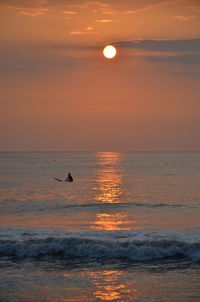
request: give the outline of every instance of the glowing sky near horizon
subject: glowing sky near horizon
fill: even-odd
[[[116,1],[50,0],[27,1],[1,0],[0,6],[0,150],[189,150],[200,149],[200,105],[199,101],[200,59],[200,2],[196,0],[158,0]],[[103,48],[109,44],[117,46],[119,55],[113,60],[106,60],[102,55]]]

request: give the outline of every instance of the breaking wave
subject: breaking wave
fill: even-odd
[[[200,261],[200,241],[196,237],[192,240],[187,240],[187,236],[155,235],[144,233],[137,233],[131,232],[121,233],[116,231],[106,235],[105,232],[81,233],[62,234],[59,238],[59,233],[48,234],[40,236],[37,234],[30,234],[24,233],[16,238],[4,238],[1,234],[0,239],[0,256],[10,256],[18,258],[23,258],[30,257],[35,258],[45,256],[52,256],[83,257],[103,259],[125,259],[137,262],[162,260],[171,258],[176,259],[185,258],[191,261]]]

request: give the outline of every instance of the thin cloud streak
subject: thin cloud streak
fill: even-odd
[[[110,19],[102,19],[100,20],[95,20],[96,23],[111,23],[114,21]]]
[[[34,17],[41,16],[50,11],[48,10],[50,9],[44,8],[40,8],[36,9],[29,9],[20,11],[21,15]]]
[[[71,16],[77,14],[77,12],[73,11],[68,11],[66,10],[62,12],[64,15]]]
[[[96,32],[94,32],[93,27],[89,27],[91,26],[88,27],[83,30],[73,30],[69,32],[70,35],[74,35],[74,36],[78,35],[76,36],[87,35],[96,34]]]
[[[21,0],[15,1],[17,0],[1,0],[0,6],[11,8],[20,9],[33,9],[40,8],[63,7],[69,7],[88,8],[92,6],[95,6],[101,10],[103,14],[113,14],[122,12],[123,13],[131,14],[151,9],[158,6],[163,5],[175,3],[173,4],[179,4],[180,0],[145,0],[133,1],[128,0],[128,1],[115,0],[111,1],[103,0],[94,1],[76,0],[76,4],[74,0],[37,0],[33,1]],[[199,1],[185,0],[181,0],[181,6],[189,6],[200,10],[200,5]]]
[[[139,51],[143,51],[143,52],[136,54],[143,58],[147,61],[154,63],[170,63],[186,65],[192,65],[196,66],[200,65],[200,39],[189,39],[187,40],[141,40],[123,41],[113,42],[113,44],[119,48],[125,48]]]
[[[176,16],[173,16],[172,19],[177,19],[175,20],[186,22],[191,20],[195,18],[195,16],[189,16],[180,15]]]
[[[146,57],[146,60],[151,62],[158,63],[170,63],[195,65],[200,65],[200,54],[188,54],[182,55],[184,54],[180,54],[178,55],[173,55],[167,56],[163,55],[161,56],[150,56]]]
[[[133,40],[117,41],[113,42],[117,47],[122,48],[126,48],[139,49],[149,51],[156,51],[161,52],[159,51],[168,52],[185,52],[189,51],[196,52],[200,52],[200,38],[196,38],[198,39],[183,39],[177,40],[179,39],[169,40]]]

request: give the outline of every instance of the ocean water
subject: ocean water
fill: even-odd
[[[45,302],[60,301],[155,301],[200,302],[200,152],[129,152],[125,153],[111,152],[15,152],[0,152],[0,301],[18,301],[22,302],[37,301]],[[67,176],[70,171],[74,179],[73,183],[55,181],[55,177],[64,180]]]

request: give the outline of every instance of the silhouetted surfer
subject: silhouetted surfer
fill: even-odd
[[[70,173],[68,173],[68,177],[64,180],[66,181],[71,182],[73,182],[73,178]]]
[[[62,182],[64,181],[73,182],[73,178],[70,173],[68,173],[68,177],[64,180],[59,179],[57,178],[53,178],[57,181]]]

